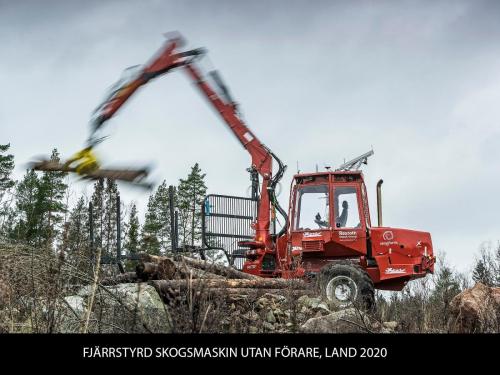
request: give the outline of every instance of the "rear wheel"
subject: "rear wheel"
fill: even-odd
[[[342,308],[353,306],[363,309],[370,309],[374,307],[374,286],[370,277],[362,267],[349,261],[338,261],[322,268],[319,274],[319,285],[323,295],[337,307]]]

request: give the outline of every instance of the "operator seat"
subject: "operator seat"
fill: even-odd
[[[345,199],[342,204],[342,212],[340,216],[336,218],[336,225],[338,228],[347,226],[346,225],[346,224],[348,216],[348,203]]]

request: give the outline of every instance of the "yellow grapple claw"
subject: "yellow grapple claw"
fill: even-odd
[[[65,167],[69,167],[76,162],[79,164],[74,165],[75,170],[77,174],[83,175],[97,170],[100,168],[100,164],[92,151],[92,147],[88,147],[74,154],[70,159],[65,162]]]

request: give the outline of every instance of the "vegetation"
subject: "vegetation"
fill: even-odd
[[[64,296],[73,295],[85,285],[92,284],[96,274],[101,280],[117,272],[117,266],[99,265],[97,260],[114,256],[117,244],[116,221],[120,220],[122,231],[123,254],[132,255],[141,251],[156,255],[167,255],[171,250],[169,183],[163,181],[149,196],[146,212],[142,218],[134,202],[121,202],[121,217],[117,218],[117,198],[121,196],[117,184],[111,180],[95,181],[91,197],[78,196],[70,206],[68,197],[73,194],[64,173],[26,171],[20,181],[13,181],[14,156],[8,153],[10,144],[0,145],[0,331],[13,332],[40,332],[79,331],[80,327],[63,327],[64,314],[78,314],[80,299],[89,297],[88,293],[69,301]],[[448,332],[449,326],[451,301],[460,292],[478,282],[490,286],[500,286],[500,244],[484,243],[481,247],[470,274],[459,273],[447,263],[444,253],[439,255],[435,274],[409,283],[402,292],[377,292],[375,318],[382,322],[397,321],[400,332]],[[177,315],[166,310],[147,324],[138,312],[116,297],[119,293],[129,293],[100,286],[91,293],[96,315],[84,323],[88,332],[136,332],[165,331],[165,321],[183,331],[217,331],[215,325],[223,321],[232,305],[222,298],[219,304],[204,300],[201,305],[196,305],[191,298]],[[201,245],[201,205],[207,189],[201,167],[196,163],[174,189],[174,209],[179,214],[179,246],[186,249]],[[54,161],[59,159],[58,152],[55,148],[50,156]],[[111,294],[118,304],[104,303]],[[90,235],[90,222],[93,221],[93,239]],[[127,270],[133,269],[133,263],[127,262]],[[92,218],[88,213],[92,203]],[[294,312],[295,305],[286,309]]]

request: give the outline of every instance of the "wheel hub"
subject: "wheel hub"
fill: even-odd
[[[326,288],[326,294],[328,299],[332,300],[336,300],[342,303],[348,303],[355,299],[357,294],[357,287],[354,281],[350,277],[344,276],[336,276],[329,281]]]
[[[334,292],[336,298],[341,301],[347,301],[349,298],[352,292],[349,286],[344,284],[340,284],[335,287]]]

